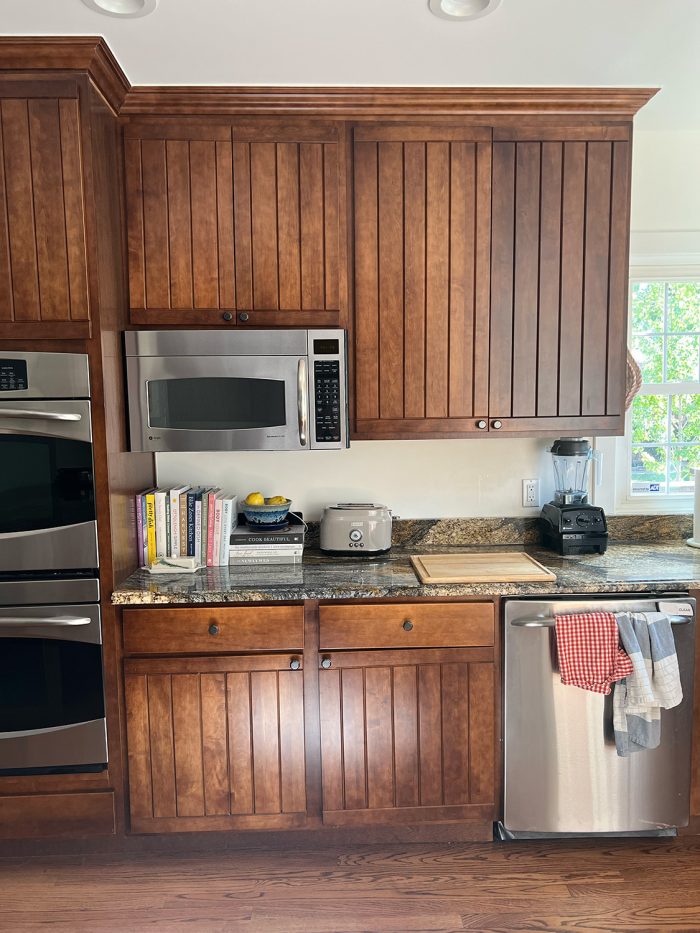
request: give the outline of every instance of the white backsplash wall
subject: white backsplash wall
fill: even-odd
[[[386,504],[401,518],[471,517],[536,515],[539,510],[522,508],[522,478],[540,478],[541,504],[553,497],[552,459],[547,449],[551,442],[546,440],[496,438],[459,440],[353,442],[350,449],[334,452],[241,452],[165,453],[156,455],[157,484],[169,487],[185,482],[219,486],[242,497],[257,489],[267,496],[285,495],[293,500],[293,508],[301,509],[309,520],[318,520],[322,507],[342,501],[372,501]]]

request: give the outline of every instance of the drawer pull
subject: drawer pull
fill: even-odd
[[[408,632],[412,630],[414,626],[413,622],[410,620],[405,620],[402,625],[403,629]]]
[[[294,670],[299,670],[301,666],[301,661],[297,658],[292,658],[290,661],[290,669],[296,671]]]
[[[208,630],[210,635],[214,636],[218,635],[220,631],[220,627],[216,624],[211,624]]]
[[[321,667],[326,670],[331,668],[332,662],[330,656],[324,656],[321,661]]]

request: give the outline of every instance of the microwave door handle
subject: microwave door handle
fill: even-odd
[[[306,358],[300,358],[298,362],[297,381],[298,425],[299,435],[299,440],[302,447],[307,446],[308,438],[308,399],[307,362]]]
[[[45,412],[43,411],[0,408],[0,417],[14,418],[18,419],[43,420],[67,422],[78,422],[82,420],[82,415],[78,413]]]
[[[0,626],[59,626],[63,627],[68,626],[72,626],[89,625],[92,620],[87,617],[76,617],[72,616],[54,617],[5,616],[0,616]]]

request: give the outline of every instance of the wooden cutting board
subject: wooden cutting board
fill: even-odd
[[[485,553],[470,553],[423,555],[411,556],[410,560],[418,577],[423,584],[498,582],[550,582],[556,580],[556,575],[527,554],[520,552],[487,552]]]

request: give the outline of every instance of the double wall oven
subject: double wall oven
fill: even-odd
[[[97,535],[88,358],[83,354],[22,352],[0,348],[0,774],[46,773],[103,769],[107,762],[102,663],[102,637],[99,598]]]

